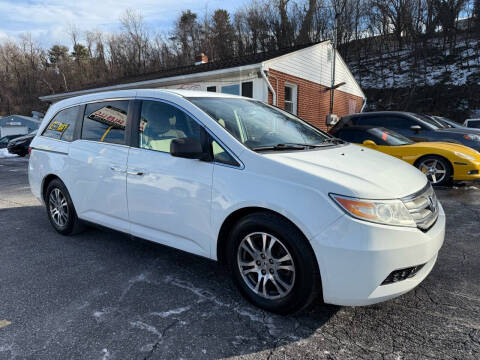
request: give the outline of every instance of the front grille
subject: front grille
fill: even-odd
[[[426,231],[431,228],[438,218],[439,206],[436,195],[430,183],[428,183],[422,190],[412,195],[402,199],[403,202],[409,211],[416,223],[418,228],[423,231]]]
[[[425,264],[422,264],[417,266],[396,270],[389,274],[389,276],[383,281],[381,285],[385,285],[401,281],[414,276],[422,269]]]

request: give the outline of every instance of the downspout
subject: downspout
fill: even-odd
[[[276,93],[273,87],[269,81],[265,74],[265,71],[262,63],[260,68],[260,72],[262,77],[263,78],[272,94],[272,99],[274,107],[275,106],[277,105],[276,97]],[[268,94],[267,96],[267,103],[268,101]]]
[[[363,112],[365,108],[367,103],[367,99],[365,97],[363,103],[361,110],[360,111],[361,114]]]

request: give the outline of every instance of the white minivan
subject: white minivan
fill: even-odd
[[[320,295],[325,303],[344,305],[366,305],[386,300],[402,294],[416,287],[431,271],[444,240],[445,214],[424,174],[405,162],[372,150],[341,141],[313,127],[290,113],[258,101],[233,95],[174,90],[140,89],[98,93],[71,98],[52,104],[30,148],[29,179],[33,194],[45,204],[51,224],[59,233],[67,235],[78,232],[85,223],[93,223],[219,261],[226,265],[241,293],[254,304],[270,311],[286,314],[304,309]]]

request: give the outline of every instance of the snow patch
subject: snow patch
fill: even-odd
[[[159,337],[159,338],[162,337],[162,334],[153,326],[140,321],[130,322],[131,326],[132,326],[139,329],[145,330]]]
[[[0,158],[6,158],[13,157],[17,157],[18,155],[13,154],[9,153],[7,149],[5,148],[1,149],[0,150]]]
[[[191,309],[190,305],[185,307],[182,307],[174,309],[169,310],[164,312],[152,312],[151,315],[158,316],[164,318],[166,318],[172,315],[174,315],[182,313]]]

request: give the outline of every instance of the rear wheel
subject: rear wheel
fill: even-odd
[[[321,292],[321,282],[317,263],[313,251],[302,233],[293,225],[278,215],[267,213],[254,213],[240,220],[232,229],[228,251],[229,263],[235,283],[243,295],[253,304],[266,310],[282,314],[297,312],[308,307]]]
[[[58,179],[54,179],[49,183],[46,191],[45,200],[48,216],[51,224],[56,231],[64,235],[72,235],[81,232],[84,228],[84,226],[78,218],[68,191],[63,183]]]
[[[438,156],[431,155],[420,159],[416,164],[417,168],[425,174],[432,185],[447,185],[451,180],[453,173],[450,163],[445,158]]]

